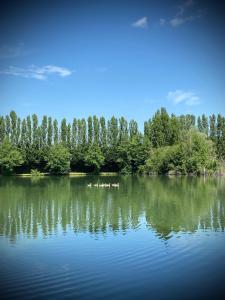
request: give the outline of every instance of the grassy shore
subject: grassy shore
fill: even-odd
[[[38,176],[36,177],[47,176],[54,176],[53,174],[47,173],[41,173],[41,172],[37,175],[35,175],[30,173],[14,174],[14,176],[25,177],[33,177]],[[66,176],[73,177],[88,176],[92,175],[97,175],[95,174],[91,173],[79,172],[71,172],[65,175]],[[97,174],[99,176],[116,176],[119,174],[116,172],[99,172],[101,173]]]

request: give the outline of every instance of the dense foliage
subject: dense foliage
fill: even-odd
[[[118,119],[113,116],[110,120],[106,121],[104,117],[89,116],[87,120],[74,118],[71,124],[64,118],[59,125],[58,120],[44,116],[39,124],[36,113],[21,120],[13,110],[9,115],[0,117],[0,164],[2,173],[15,173],[30,172],[34,170],[56,174],[65,174],[71,171],[95,172],[104,171],[115,171],[124,174],[139,173],[174,174],[207,174],[215,172],[219,161],[225,161],[225,118],[220,115],[207,117],[203,114],[197,118],[190,114],[178,116],[168,114],[165,108],[162,108],[155,113],[153,117],[144,123],[144,132],[139,131],[137,122],[133,120],[129,122],[123,117]]]

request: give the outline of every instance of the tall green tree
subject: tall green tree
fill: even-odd
[[[100,117],[100,143],[101,147],[103,150],[103,152],[106,148],[107,144],[107,135],[106,122],[104,117]]]
[[[169,139],[169,145],[173,145],[179,142],[181,133],[181,128],[180,123],[178,119],[175,115],[172,114],[170,119],[169,130],[170,128]]]
[[[41,127],[41,143],[42,147],[47,145],[47,116],[43,116]]]
[[[33,144],[36,146],[34,147],[38,147],[39,143],[38,134],[38,118],[36,114],[33,114],[32,117],[32,136]]]
[[[17,124],[16,133],[15,142],[16,146],[19,146],[20,142],[21,128],[21,120],[19,117],[17,120]]]
[[[67,128],[67,146],[70,150],[71,146],[71,125],[72,124],[68,123]]]
[[[16,111],[11,111],[10,114],[11,124],[10,122],[11,128],[11,143],[14,145],[16,145],[16,138],[17,122],[17,116],[15,112]]]
[[[108,142],[110,147],[115,148],[117,146],[118,138],[118,121],[116,117],[115,119],[114,115],[108,122]]]
[[[48,170],[53,174],[67,174],[70,170],[70,163],[71,155],[66,147],[62,144],[58,144],[56,145],[51,147],[48,153],[45,158],[45,159],[47,162],[47,170]]]
[[[202,120],[200,116],[198,116],[197,123],[198,130],[201,132],[203,132]]]
[[[0,119],[0,143],[2,143],[4,141],[5,137],[5,133],[6,129],[5,126],[5,121],[3,116],[1,116]]]
[[[58,129],[58,121],[55,119],[54,118],[53,125],[53,133],[54,131],[53,135],[54,133],[54,139],[53,137],[54,141],[54,145],[57,145],[59,140]]]
[[[21,146],[24,151],[25,151],[25,150],[27,146],[28,141],[27,140],[27,126],[25,117],[22,121],[21,134]]]
[[[47,136],[47,142],[48,146],[51,146],[52,144],[53,131],[52,118],[50,117],[48,117],[48,121]]]
[[[27,145],[30,146],[31,146],[32,142],[32,129],[31,120],[30,116],[27,116],[26,120],[27,132]]]
[[[6,114],[5,121],[5,131],[6,129],[5,133],[6,137],[8,140],[9,142],[11,139],[11,126],[10,117],[7,115]]]
[[[23,158],[21,152],[13,145],[7,140],[0,144],[0,162],[1,172],[4,174],[9,174],[13,173],[16,167],[21,166],[23,162]]]
[[[213,113],[210,117],[210,136],[211,140],[215,142],[216,136],[216,118],[214,114]]]
[[[82,129],[81,133],[82,145],[84,149],[86,145],[86,121],[83,117],[81,121],[81,127]]]
[[[90,168],[89,170],[93,172],[98,173],[104,162],[104,157],[99,146],[94,144],[89,147],[84,156],[84,161],[86,166]]]
[[[135,120],[131,120],[129,123],[129,131],[130,139],[132,139],[138,135],[138,125],[136,121]]]
[[[93,125],[92,118],[90,115],[88,118],[88,145],[92,145],[93,133]]]
[[[95,116],[93,116],[93,121],[94,137],[94,143],[96,146],[99,145],[99,140],[100,130],[99,121],[97,117]]]
[[[202,132],[208,136],[208,130],[209,132],[208,123],[208,119],[205,115],[204,113],[202,116]]]
[[[66,145],[67,133],[67,125],[66,120],[64,117],[61,123],[60,140],[64,145]]]
[[[72,148],[75,149],[77,144],[77,119],[75,118],[73,119],[72,128]]]

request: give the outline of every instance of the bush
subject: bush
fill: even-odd
[[[212,141],[207,139],[206,135],[203,134],[195,130],[191,130],[185,134],[182,141],[176,145],[157,148],[152,151],[150,157],[146,162],[145,172],[149,173],[162,174],[191,174],[195,175],[204,174],[210,174],[214,173],[217,167],[216,158],[214,149]]]
[[[90,167],[91,171],[98,173],[104,162],[104,157],[102,153],[100,148],[98,146],[92,145],[94,146],[89,147],[87,151],[84,156],[85,165],[89,167]]]
[[[35,177],[42,176],[43,176],[43,173],[42,173],[36,169],[32,169],[30,173],[31,173],[31,176],[37,176]]]
[[[23,164],[24,161],[21,152],[8,141],[6,139],[0,146],[0,164],[2,173],[7,174],[11,174],[14,172],[15,168]]]
[[[45,158],[47,162],[47,169],[53,174],[65,174],[69,173],[70,169],[70,163],[71,155],[66,147],[65,147],[61,144],[57,144],[59,145],[52,146],[50,149],[48,154]]]

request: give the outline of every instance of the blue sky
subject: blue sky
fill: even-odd
[[[60,119],[65,116],[70,120],[74,117],[86,117],[94,114],[108,118],[113,115],[136,119],[140,124],[151,116],[161,106],[166,107],[169,113],[192,113],[198,114],[225,113],[225,37],[224,7],[209,1],[186,0],[182,1],[83,1],[20,1],[1,2],[0,31],[0,114],[7,114],[13,109],[22,117],[35,112],[41,117],[44,113]]]

